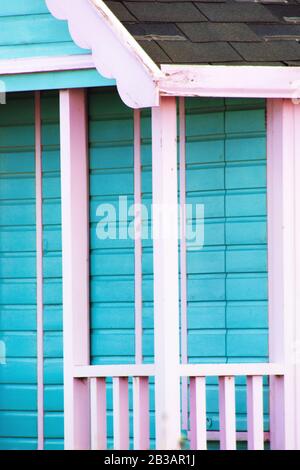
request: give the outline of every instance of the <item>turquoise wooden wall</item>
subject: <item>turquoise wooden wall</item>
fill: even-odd
[[[190,99],[187,104],[187,201],[195,203],[203,203],[205,212],[205,239],[203,248],[200,252],[189,251],[187,256],[188,270],[188,296],[189,362],[265,362],[268,356],[267,311],[266,191],[265,103],[261,100]],[[208,398],[208,428],[212,430],[218,429],[218,388],[216,379],[210,379]],[[245,380],[237,379],[237,428],[241,431],[246,430],[246,403]],[[267,410],[267,392],[265,398],[265,410]],[[267,428],[267,413],[265,419]]]
[[[189,362],[242,362],[267,361],[266,203],[265,134],[265,103],[260,100],[223,100],[187,99],[187,200],[205,204],[205,243],[203,251],[188,251],[188,290]],[[0,339],[7,339],[8,355],[7,366],[0,365],[0,448],[36,448],[36,438],[35,234],[33,97],[29,95],[11,95],[7,106],[0,108],[0,170],[1,174],[0,191],[0,270],[1,294]],[[89,94],[91,284],[91,352],[93,364],[134,362],[134,246],[132,240],[99,240],[96,235],[98,205],[103,202],[116,203],[119,195],[127,196],[133,202],[133,112],[123,105],[115,92],[93,89]],[[59,105],[57,92],[42,93],[44,267],[45,401],[45,449],[63,448],[63,385],[61,243],[59,147]],[[143,294],[144,362],[153,362],[153,275],[151,242],[143,241]],[[142,115],[143,201],[149,206],[151,199],[151,149],[150,114],[146,110]],[[218,429],[217,380],[210,379],[208,396],[208,425],[211,430]],[[237,388],[238,430],[245,430],[245,383],[240,379]],[[112,399],[109,385],[108,396],[110,438],[112,433]],[[154,404],[152,392],[151,407],[153,412]],[[24,112],[18,113],[20,103]]]
[[[44,377],[45,391],[44,395],[45,403],[45,449],[63,449],[63,356],[62,333],[62,282],[61,245],[61,215],[60,192],[60,160],[59,107],[58,92],[49,93],[42,94],[42,136],[43,150],[42,154],[43,176],[43,219],[44,233],[43,242],[44,256],[43,261],[44,291]]]
[[[36,367],[36,295],[35,291],[36,279],[35,256],[35,184],[34,135],[34,100],[31,94],[9,96],[7,106],[0,106],[0,340],[6,343],[6,364],[0,364],[0,449],[35,449],[37,442],[37,421],[36,417],[37,403],[36,384],[37,380]]]
[[[89,52],[76,46],[71,39],[66,22],[55,19],[50,13],[46,5],[45,0],[12,0],[8,1],[2,1],[0,5],[0,55],[1,59],[7,59],[25,57],[36,57],[72,54],[81,54]]]
[[[55,19],[50,13],[44,0],[13,0],[7,1],[1,0],[0,5],[0,61],[12,59],[72,55],[79,55],[90,54],[89,50],[81,49],[73,42],[68,30],[67,22]],[[21,91],[28,91],[67,88],[99,86],[110,86],[116,82],[104,78],[95,70],[72,71],[30,74],[2,75],[0,79],[5,83],[6,92]]]
[[[202,250],[188,252],[188,296],[189,362],[247,362],[266,361],[268,354],[267,314],[266,231],[266,175],[265,104],[262,100],[187,99],[187,202],[205,204],[205,243]],[[98,93],[90,98],[91,185],[92,295],[92,358],[94,364],[134,361],[134,337],[133,333],[134,309],[134,261],[133,242],[126,240],[99,241],[96,237],[96,209],[101,202],[116,203],[119,195],[127,195],[133,201],[133,133],[132,112],[120,104],[116,97],[106,106],[106,99]],[[153,274],[151,241],[143,241],[143,312],[144,340],[143,349],[145,362],[153,362]],[[151,132],[149,112],[144,112],[142,122],[143,149],[142,153],[143,175],[143,202],[149,207],[151,200]],[[208,381],[208,429],[218,430],[218,397],[217,378]],[[237,425],[239,430],[246,430],[246,404],[245,381],[241,379],[237,381]],[[267,411],[267,395],[265,402]]]

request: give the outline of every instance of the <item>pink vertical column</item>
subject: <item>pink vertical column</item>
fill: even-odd
[[[181,308],[181,357],[182,363],[188,363],[188,336],[187,313],[187,265],[186,256],[187,252],[186,245],[186,126],[185,103],[185,99],[180,97],[179,101],[180,139],[180,203],[181,213],[180,236],[180,286]],[[182,377],[182,428],[187,431],[188,428],[188,382],[187,377]]]
[[[91,405],[91,450],[107,450],[107,420],[106,379],[104,378],[91,378],[90,383]]]
[[[295,446],[297,450],[300,450],[300,314],[299,316],[300,308],[300,232],[300,153],[300,134],[299,130],[300,126],[300,106],[296,104],[294,107],[294,124],[293,128],[294,132],[294,139],[295,153],[294,164],[295,192],[295,208],[294,212],[295,220],[295,255],[294,259],[295,265],[295,302],[294,319],[293,332],[294,336],[293,355],[293,364],[292,373],[294,377],[295,409],[294,417],[295,427]]]
[[[219,403],[220,425],[220,450],[236,450],[236,423],[235,400],[235,378],[230,376],[231,377],[219,377]]]
[[[129,450],[129,410],[128,387],[128,377],[113,377],[113,420],[114,442],[114,450]]]
[[[36,193],[36,270],[37,300],[37,405],[38,427],[38,450],[43,450],[44,446],[44,369],[44,350],[43,343],[44,339],[43,328],[43,232],[42,209],[42,152],[41,129],[41,99],[40,92],[35,92],[35,171]]]
[[[142,194],[141,185],[141,117],[140,110],[134,110],[134,192],[135,214],[135,355],[136,363],[141,364],[143,359],[142,350],[142,243],[141,232],[142,228],[141,226],[142,222],[141,211]]]
[[[177,122],[176,99],[172,97],[163,97],[160,106],[152,109],[152,153],[153,217],[154,284],[154,312],[155,364],[155,399],[156,445],[158,449],[179,449],[181,436],[180,409],[179,349],[179,296],[178,253],[178,208],[177,200],[178,192],[177,169]]]
[[[150,438],[149,434],[150,428],[149,397],[149,381],[147,377],[133,377],[133,409],[134,431],[134,450],[145,450],[149,449],[150,445]]]
[[[83,88],[60,91],[61,166],[62,231],[63,285],[63,316],[64,366],[64,405],[65,449],[90,449],[89,388],[87,380],[73,379],[73,368],[77,365],[88,365],[90,360],[89,355],[89,210],[88,168],[87,126],[86,96]]]
[[[143,333],[142,322],[142,216],[141,212],[142,196],[141,157],[141,114],[140,110],[134,110],[134,192],[135,214],[135,360],[136,364],[142,364],[143,360],[142,345],[142,337]],[[133,414],[134,448],[136,450],[149,449],[149,387],[148,378],[144,377],[133,377]]]
[[[192,377],[190,380],[190,417],[191,450],[207,450],[207,435],[206,412],[206,377]]]
[[[300,250],[299,246],[300,228],[300,167],[299,163],[300,145],[300,106],[289,100],[268,100],[267,113],[267,158],[268,226],[268,247],[269,321],[269,354],[271,362],[285,363],[285,377],[272,377],[270,381],[270,425],[271,445],[272,449],[300,449],[300,376],[299,355],[300,333],[299,311],[300,305]]]
[[[248,376],[247,379],[247,412],[248,434],[248,450],[264,450],[264,432],[263,409],[263,376]]]

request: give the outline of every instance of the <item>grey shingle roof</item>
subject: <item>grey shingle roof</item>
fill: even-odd
[[[204,0],[200,1],[182,0],[107,0],[106,3],[124,25],[156,63],[199,64],[238,64],[293,65],[300,65],[300,0]]]

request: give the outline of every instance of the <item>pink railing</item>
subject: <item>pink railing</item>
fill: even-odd
[[[190,448],[194,450],[206,450],[209,441],[219,441],[221,450],[235,450],[239,440],[247,441],[248,450],[263,450],[265,440],[270,437],[264,430],[263,383],[264,377],[282,380],[283,376],[283,369],[281,365],[267,363],[261,364],[210,364],[196,365],[188,364],[179,366],[178,375],[189,382],[189,432]],[[132,384],[133,402],[132,410],[133,418],[133,446],[134,450],[150,449],[149,377],[155,377],[155,370],[154,365],[111,365],[109,366],[88,366],[76,367],[74,373],[75,379],[89,380],[90,398],[90,449],[95,450],[107,450],[107,378],[112,379],[113,415],[113,449],[118,450],[128,450],[130,446],[129,378]],[[207,420],[206,397],[207,390],[206,381],[207,377],[218,377],[219,383],[219,431],[207,431]],[[247,432],[236,432],[235,378],[240,376],[247,377]]]
[[[107,450],[107,378],[112,379],[113,411],[113,448],[116,450],[128,450],[130,446],[130,441],[129,424],[130,420],[129,401],[129,378],[132,378],[133,406],[133,448],[136,450],[146,450],[150,448],[150,432],[149,377],[154,375],[154,365],[111,365],[109,366],[88,366],[76,367],[74,375],[75,379],[89,379],[90,389],[90,445],[92,450]]]
[[[209,440],[219,440],[221,450],[236,450],[238,440],[246,440],[248,450],[263,450],[266,435],[264,431],[263,386],[263,377],[283,379],[283,369],[280,365],[267,363],[259,364],[228,364],[184,365],[180,366],[181,376],[190,377],[190,447],[194,450],[205,450]],[[206,419],[206,377],[218,377],[219,383],[219,432],[208,433]],[[236,433],[235,377],[247,376],[247,433]]]

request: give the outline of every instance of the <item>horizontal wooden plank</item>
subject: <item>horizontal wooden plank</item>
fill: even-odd
[[[276,74],[273,66],[245,66],[241,67],[216,65],[218,66],[206,65],[163,65],[162,70],[167,75],[160,80],[160,89],[163,96],[191,96],[206,97],[249,98],[293,98],[297,89],[297,85],[299,78],[299,71],[297,67],[276,67]]]
[[[232,376],[269,375],[284,375],[285,368],[283,364],[269,363],[244,363],[232,364],[226,363],[228,364],[183,364],[179,366],[179,371],[180,375],[189,377],[194,376],[204,377],[211,376]]]
[[[154,375],[154,366],[150,364],[137,365],[133,364],[124,364],[126,365],[90,366],[78,366],[74,368],[74,377],[81,378],[85,378],[92,377],[90,378],[105,377],[149,377]]]
[[[7,92],[14,92],[40,90],[54,90],[68,88],[109,87],[107,86],[115,86],[115,81],[103,78],[95,69],[85,70],[76,70],[57,72],[51,72],[31,73],[12,75],[1,75],[1,79],[4,83]],[[69,50],[65,51],[65,47],[54,48],[52,43],[51,48],[52,54],[57,55],[61,55],[65,52],[70,53],[74,53],[73,45]],[[24,51],[24,49],[19,47],[16,55],[24,57],[26,52],[30,56],[33,51]],[[0,48],[0,55],[10,58],[11,50],[4,50]],[[40,48],[39,55],[49,54],[49,50],[46,48]]]
[[[0,13],[0,17],[19,15],[45,14],[48,14],[48,10],[46,5],[44,1],[38,0],[32,0],[29,2],[25,0],[12,0],[9,2],[1,2]]]
[[[0,411],[0,437],[12,437],[35,438],[37,431],[37,424],[36,413],[32,412],[18,411],[11,411],[13,412],[5,411]]]
[[[37,411],[37,389],[35,385],[22,385],[0,384],[0,411]]]
[[[8,451],[19,450],[33,451],[37,449],[37,439],[27,438],[12,438],[0,437],[0,450]]]

